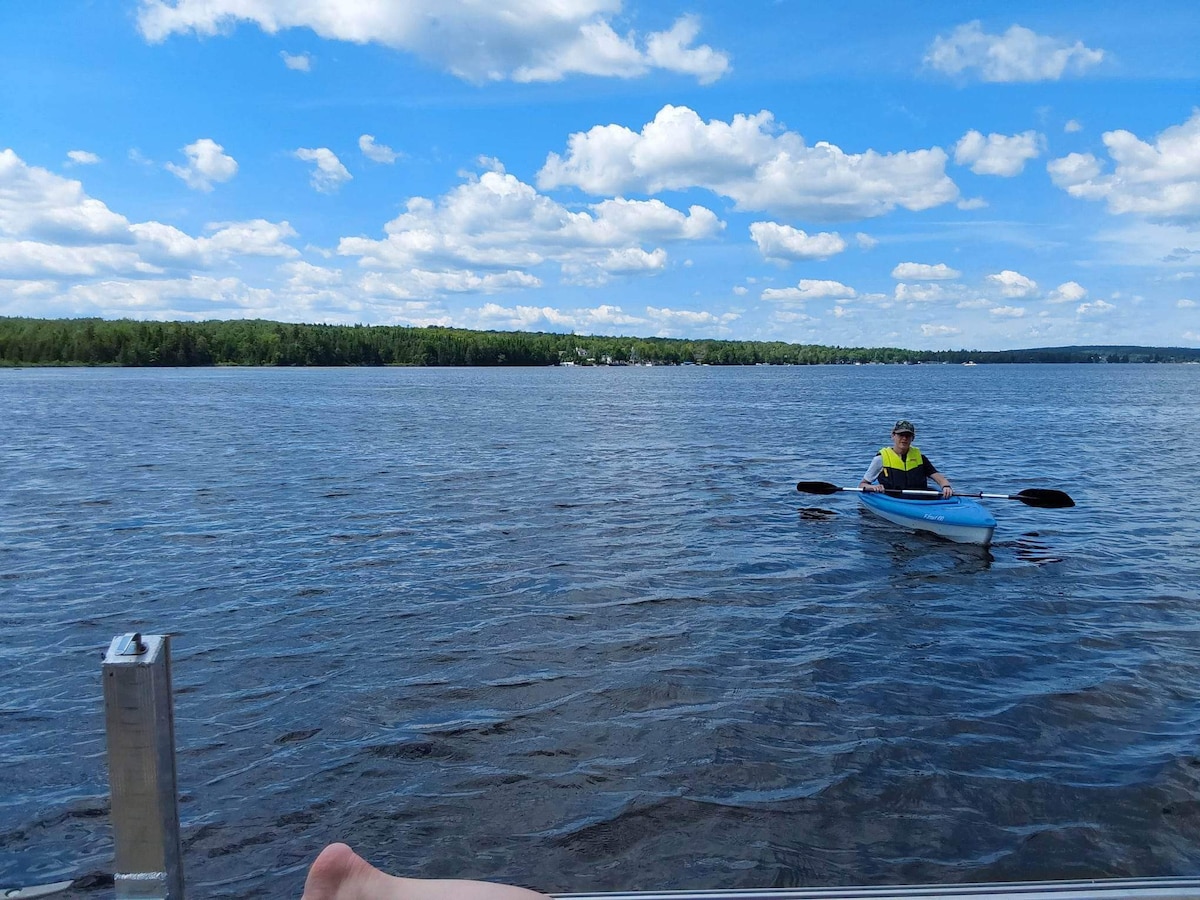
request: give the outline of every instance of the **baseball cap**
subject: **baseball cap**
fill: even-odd
[[[915,434],[915,428],[909,420],[902,419],[897,421],[892,430],[893,433],[906,433]]]

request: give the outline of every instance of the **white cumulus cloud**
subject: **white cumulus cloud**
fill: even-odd
[[[436,201],[420,197],[409,199],[405,212],[386,224],[384,239],[342,238],[337,253],[358,258],[362,267],[393,272],[422,271],[475,273],[481,270],[528,271],[549,263],[557,264],[565,277],[580,283],[601,284],[612,274],[654,274],[667,265],[667,249],[643,244],[703,240],[719,234],[724,225],[711,210],[693,205],[686,214],[657,200],[608,199],[580,212],[568,209],[501,169],[493,169],[469,180]]]
[[[712,83],[729,70],[728,56],[705,45],[697,47],[692,46],[700,31],[699,20],[694,16],[683,16],[668,31],[655,33],[648,37],[646,49],[646,58],[650,64],[664,70],[694,75],[701,84]]]
[[[1056,38],[1040,35],[1019,25],[1013,25],[1003,34],[991,34],[984,32],[978,20],[958,27],[948,35],[936,37],[925,58],[926,65],[942,73],[958,76],[973,72],[984,82],[1030,82],[1058,80],[1068,74],[1080,74],[1097,65],[1105,58],[1104,50],[1089,49],[1080,41],[1070,44]]]
[[[648,306],[646,310],[647,318],[656,325],[656,333],[660,336],[670,336],[682,333],[695,333],[696,328],[705,328],[718,333],[741,316],[732,312],[716,313],[710,311],[673,309]]]
[[[343,274],[341,269],[331,269],[316,265],[300,260],[280,265],[280,273],[287,275],[289,285],[293,290],[310,291],[325,289],[338,285],[343,282]]]
[[[667,260],[667,252],[661,248],[656,248],[652,253],[637,247],[610,250],[599,263],[600,267],[609,272],[620,274],[629,274],[659,271],[665,268]]]
[[[82,278],[105,277],[116,274],[154,271],[151,267],[141,262],[132,248],[115,245],[70,246],[30,241],[0,241],[0,270],[10,277],[20,279],[57,278]]]
[[[1102,199],[1105,192],[1092,183],[1102,172],[1102,166],[1095,156],[1089,153],[1072,153],[1047,163],[1047,169],[1055,184],[1074,196],[1086,199]]]
[[[303,161],[316,163],[310,177],[310,183],[315,190],[322,193],[334,193],[346,182],[352,179],[351,175],[335,154],[327,148],[300,148],[293,153],[296,158]]]
[[[702,188],[734,200],[740,210],[767,211],[831,221],[884,215],[899,206],[911,210],[923,210],[956,200],[959,189],[945,173],[947,155],[940,147],[893,153],[848,153],[825,141],[809,147],[797,132],[779,132],[770,112],[734,116],[731,121],[704,121],[690,108],[666,105],[638,133],[621,125],[598,126],[569,136],[566,154],[550,153],[536,181],[543,190],[573,185],[598,196]]]
[[[297,54],[293,55],[285,51],[280,51],[280,56],[287,68],[295,71],[310,72],[312,65],[312,57],[306,53]]]
[[[375,162],[386,164],[394,163],[399,155],[389,146],[377,143],[373,135],[363,134],[358,138],[358,145],[362,153],[369,159]]]
[[[761,299],[772,301],[797,302],[827,298],[852,299],[858,295],[854,289],[838,281],[803,279],[794,287],[780,289],[768,288],[761,293]]]
[[[183,167],[169,162],[164,167],[181,179],[191,188],[207,192],[213,190],[213,184],[227,182],[235,176],[238,170],[238,163],[230,156],[225,154],[223,146],[208,138],[203,138],[182,148],[188,162]]]
[[[1009,136],[993,133],[986,136],[976,130],[970,130],[957,142],[955,149],[955,162],[961,165],[969,165],[972,171],[978,174],[1012,177],[1023,171],[1026,162],[1037,157],[1040,153],[1041,139],[1037,132],[1031,130],[1017,135]]]
[[[1087,290],[1074,281],[1068,281],[1060,285],[1047,295],[1046,300],[1051,303],[1077,303],[1083,300],[1087,295]]]
[[[606,304],[602,304],[598,307],[576,311],[576,317],[584,322],[589,328],[601,325],[613,325],[634,324],[644,320],[626,313],[620,307]]]
[[[298,235],[287,222],[276,223],[259,219],[242,222],[212,223],[205,228],[212,233],[206,237],[193,237],[172,226],[156,222],[137,223],[130,227],[135,237],[140,258],[150,265],[162,268],[204,268],[238,256],[295,257],[300,253],[285,241]]]
[[[360,288],[369,295],[405,299],[429,298],[447,294],[492,294],[537,287],[543,283],[535,276],[515,270],[481,273],[463,270],[434,270],[414,268],[403,272],[391,273],[366,273],[360,282]]]
[[[595,214],[594,220],[585,216],[574,220],[576,229],[582,234],[588,234],[590,242],[606,244],[625,240],[625,235],[638,235],[640,239],[669,240],[700,240],[718,235],[726,227],[710,209],[696,205],[691,206],[686,215],[657,199],[641,201],[617,198],[600,202],[591,207]]]
[[[1099,298],[1096,302],[1079,304],[1076,311],[1079,316],[1098,314],[1106,314],[1116,308],[1114,304],[1109,303]]]
[[[755,222],[750,225],[751,236],[763,257],[769,260],[801,260],[826,259],[844,251],[847,243],[836,233],[826,232],[810,235],[802,230],[772,222]]]
[[[1002,306],[998,306],[989,309],[989,313],[994,316],[1006,318],[1020,318],[1024,317],[1026,311],[1024,307]]]
[[[893,296],[897,302],[910,303],[928,303],[946,300],[953,300],[963,295],[963,287],[958,285],[929,282],[913,284],[901,282],[896,285]]]
[[[230,255],[247,255],[289,257],[296,257],[300,253],[285,241],[299,236],[287,221],[276,223],[261,219],[247,221],[211,223],[205,229],[211,232],[210,236],[203,239],[214,252]]]
[[[1106,202],[1109,212],[1116,214],[1131,213],[1141,215],[1150,220],[1188,224],[1200,221],[1200,108],[1185,123],[1164,129],[1151,144],[1124,130],[1105,132],[1102,139],[1114,164],[1111,173],[1105,173],[1103,164],[1092,154],[1073,153],[1050,162],[1047,168],[1055,184],[1076,198]]]
[[[728,325],[739,318],[738,313],[685,310],[662,307],[646,307],[642,315],[627,312],[620,305],[604,304],[589,308],[564,309],[547,306],[516,305],[511,307],[489,302],[478,308],[465,310],[466,327],[498,329],[547,330],[584,334],[632,332],[666,337],[695,334],[699,331],[717,335],[728,333]]]
[[[616,33],[611,19],[621,11],[621,0],[495,0],[486,4],[472,0],[238,0],[141,0],[137,21],[142,35],[153,43],[175,34],[188,32],[208,36],[226,33],[242,22],[253,23],[270,35],[289,28],[307,28],[323,38],[362,44],[375,43],[412,54],[463,79],[474,81],[555,81],[572,74],[628,78],[640,76],[657,69],[689,75],[706,84],[718,78],[730,69],[728,55],[707,45],[693,45],[699,33],[699,21],[690,15],[680,18],[669,29],[644,35]]]
[[[43,168],[28,165],[11,149],[0,150],[0,234],[28,240],[77,245],[96,242],[129,243],[132,239],[127,219],[109,209],[106,204],[85,194],[81,181],[63,178]]]
[[[68,165],[91,165],[98,164],[101,160],[99,156],[89,151],[77,150],[72,150],[67,152]]]
[[[941,324],[927,324],[921,324],[921,331],[924,337],[942,337],[953,336],[961,333],[961,329],[952,326]]]
[[[1196,301],[1184,298],[1177,301],[1176,306],[1181,309],[1188,309],[1195,308],[1197,305]]]
[[[1010,270],[1005,270],[999,273],[986,276],[986,281],[1000,292],[1002,296],[1010,298],[1019,298],[1032,296],[1037,290],[1037,285],[1035,281],[1017,272]]]
[[[86,194],[81,183],[25,163],[11,150],[0,151],[0,273],[29,282],[75,280],[71,287],[57,286],[56,294],[84,290],[94,278],[123,283],[123,278],[156,278],[169,272],[176,275],[245,257],[297,257],[298,251],[287,242],[298,235],[287,222],[273,223],[261,219],[210,224],[206,236],[193,237],[173,226],[153,221],[133,223]],[[109,310],[112,305],[93,306],[88,299],[81,308]]]
[[[952,280],[960,277],[962,273],[942,263],[933,265],[908,262],[897,264],[891,273],[892,277],[898,280],[915,281],[927,281]]]

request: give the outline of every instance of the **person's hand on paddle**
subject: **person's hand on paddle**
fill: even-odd
[[[865,480],[860,482],[860,487],[863,491],[870,492],[883,492],[885,489],[883,485],[879,484],[873,484]]]

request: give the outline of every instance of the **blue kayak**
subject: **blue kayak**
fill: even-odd
[[[997,522],[988,510],[979,503],[971,499],[956,497],[949,499],[902,499],[882,493],[864,492],[859,495],[862,502],[870,511],[889,522],[903,527],[930,532],[955,542],[975,544],[986,546],[990,544]]]

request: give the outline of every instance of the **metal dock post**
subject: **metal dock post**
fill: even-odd
[[[184,885],[178,807],[169,636],[132,633],[113,638],[102,666],[111,803],[111,819],[115,840],[115,887],[117,900],[184,900]]]

